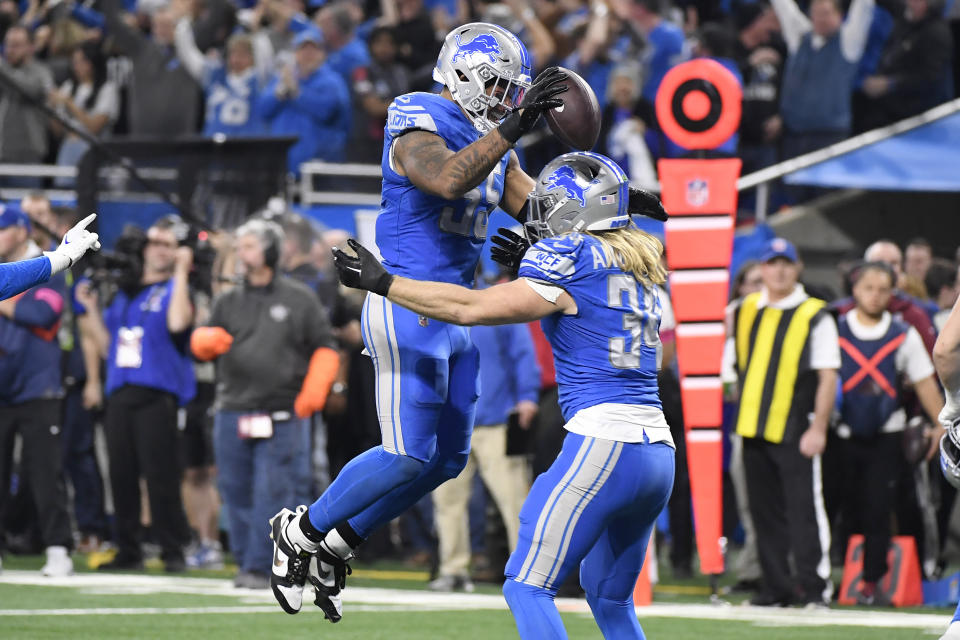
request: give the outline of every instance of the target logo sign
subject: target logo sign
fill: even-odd
[[[741,115],[742,92],[739,82],[731,72],[718,62],[702,57],[674,67],[665,76],[658,90],[656,101],[656,110],[658,121],[664,133],[675,143],[689,149],[712,149],[726,141],[738,128]]]

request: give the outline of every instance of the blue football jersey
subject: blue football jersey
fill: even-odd
[[[581,409],[604,403],[638,404],[661,408],[657,379],[657,354],[662,307],[656,287],[644,287],[630,274],[608,263],[599,240],[589,235],[568,234],[542,240],[527,250],[520,267],[519,276],[563,288],[577,302],[577,315],[553,314],[541,320],[543,330],[552,347],[555,360],[560,404],[564,417],[569,420]]]
[[[411,278],[447,282],[471,287],[486,234],[488,218],[501,201],[504,185],[504,176],[509,154],[505,155],[484,182],[457,200],[448,200],[423,192],[393,169],[392,143],[401,134],[414,128],[438,134],[452,151],[457,151],[482,137],[457,104],[436,94],[418,92],[404,95],[395,99],[388,109],[382,164],[382,193],[381,210],[376,222],[376,241],[385,265],[393,273]]]
[[[257,111],[257,105],[260,87],[256,73],[251,73],[239,82],[229,80],[225,66],[219,64],[217,67],[208,69],[205,80],[205,93],[206,111],[203,135],[224,134],[230,136],[247,136],[264,135],[265,126]]]

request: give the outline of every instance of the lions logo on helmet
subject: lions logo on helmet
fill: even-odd
[[[579,202],[581,207],[586,207],[586,202],[584,192],[592,185],[599,183],[599,180],[593,180],[585,186],[578,185],[576,173],[571,166],[565,165],[558,168],[549,175],[545,180],[547,189],[560,189],[564,191],[568,199],[575,199]]]
[[[538,178],[534,192],[530,196],[530,219],[524,227],[530,242],[572,231],[599,231],[620,228],[629,224],[629,183],[625,174],[615,162],[604,156],[590,152],[575,152],[562,155],[548,164]]]
[[[448,89],[454,101],[464,109],[476,129],[484,133],[492,130],[523,97],[523,93],[531,84],[530,57],[525,47],[516,36],[500,26],[484,23],[470,23],[454,29],[446,36],[432,77]]]

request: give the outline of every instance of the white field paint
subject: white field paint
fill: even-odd
[[[106,607],[67,609],[42,608],[30,609],[0,609],[0,617],[46,615],[164,615],[266,613],[281,612],[269,590],[255,591],[234,588],[230,580],[141,575],[83,574],[62,578],[48,578],[31,571],[4,571],[0,576],[0,585],[26,585],[76,588],[86,594],[146,594],[167,593],[235,597],[237,606],[157,607]],[[678,603],[674,604],[656,604],[636,609],[641,621],[648,617],[689,618],[748,622],[763,626],[822,626],[826,625],[921,629],[935,635],[943,632],[950,620],[949,613],[908,613],[888,611],[777,609],[760,607]],[[467,610],[507,610],[503,596],[492,594],[437,593],[431,591],[349,587],[344,592],[345,612],[377,612]],[[591,615],[584,600],[557,598],[559,611]],[[305,597],[304,612],[321,612],[311,605],[309,595]]]

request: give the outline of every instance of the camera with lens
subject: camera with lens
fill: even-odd
[[[143,252],[147,242],[146,232],[138,226],[128,223],[123,229],[114,246],[114,250],[105,250],[88,254],[87,261],[88,266],[83,276],[97,282],[107,282],[112,283],[126,292],[133,292],[139,288],[143,270]]]

